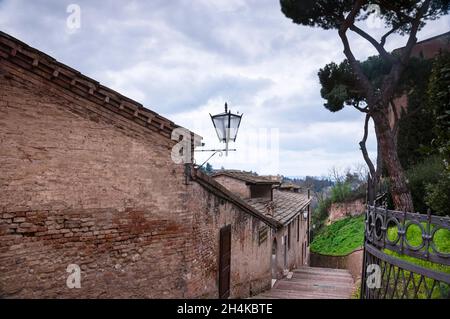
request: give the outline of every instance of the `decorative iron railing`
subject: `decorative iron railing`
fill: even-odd
[[[450,298],[450,253],[447,248],[450,241],[450,218],[431,215],[428,211],[428,215],[390,210],[384,207],[368,206],[366,211],[365,222],[365,241],[364,260],[361,287],[361,298],[371,299],[386,298]]]

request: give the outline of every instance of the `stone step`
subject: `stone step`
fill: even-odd
[[[353,283],[344,284],[336,282],[332,282],[328,281],[319,282],[311,280],[294,282],[290,281],[281,281],[273,288],[278,289],[284,289],[284,287],[294,288],[299,290],[304,289],[318,289],[327,290],[325,289],[332,290],[347,290],[353,288]]]
[[[314,274],[296,274],[289,280],[292,281],[315,280],[320,281],[327,281],[331,280],[344,283],[353,283],[353,279],[350,275],[350,277],[344,276],[346,277],[329,276]]]
[[[324,292],[306,291],[285,290],[281,291],[276,289],[269,292],[258,295],[256,298],[259,298],[259,296],[266,298],[283,299],[347,299],[351,297],[351,293],[333,293],[329,292],[323,293]]]
[[[276,281],[271,290],[262,293],[252,298],[273,299],[346,299],[350,298],[354,290],[354,280],[350,273],[344,269],[321,268],[315,267],[301,267],[292,271],[292,278],[286,278]]]
[[[350,272],[346,269],[327,268],[313,267],[300,267],[298,268],[293,270],[294,273],[313,273],[339,275],[349,275],[351,276]]]
[[[308,293],[329,294],[345,295],[349,295],[353,292],[353,287],[337,288],[334,287],[332,288],[328,286],[320,288],[321,287],[303,287],[283,286],[278,287],[280,288],[275,288],[276,291],[295,291]]]
[[[329,272],[348,272],[348,270],[346,269],[335,268],[319,267],[304,266],[300,266],[293,270],[293,271],[304,270],[322,271]]]

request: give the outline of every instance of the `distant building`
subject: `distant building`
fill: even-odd
[[[304,193],[294,192],[287,189],[281,190],[277,188],[280,184],[279,182],[263,176],[259,176],[253,173],[233,170],[223,170],[215,173],[212,177],[218,182],[232,192],[240,196],[244,201],[269,218],[277,222],[277,226],[272,232],[272,273],[273,279],[277,279],[281,277],[290,270],[299,266],[308,264],[309,248],[310,206],[311,200],[308,192]]]
[[[421,41],[416,43],[412,50],[411,57],[421,58],[428,59],[432,59],[436,57],[439,53],[444,52],[450,52],[450,31]],[[407,112],[408,102],[408,97],[406,93],[400,97],[395,99],[394,102],[397,115],[400,119],[402,112]],[[391,108],[389,111],[389,121],[392,128],[395,122],[395,115]],[[404,48],[399,48],[395,50],[394,49],[393,53],[400,53]]]
[[[411,57],[421,57],[425,59],[432,59],[437,55],[442,52],[450,52],[450,31],[418,42],[414,46],[411,53]],[[400,52],[405,48],[399,48],[395,50],[394,49],[393,53]]]
[[[282,182],[278,187],[278,188],[280,191],[284,191],[299,192],[301,188],[299,185],[289,182]]]

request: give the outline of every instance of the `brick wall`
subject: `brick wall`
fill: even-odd
[[[197,211],[194,217],[194,256],[192,278],[189,284],[190,294],[212,298],[218,297],[217,280],[219,245],[219,229],[232,223],[231,245],[231,298],[244,297],[258,293],[263,290],[270,288],[271,280],[270,264],[271,248],[271,236],[270,229],[268,229],[268,238],[260,245],[258,239],[258,230],[266,224],[238,209],[228,202],[217,197],[203,189],[198,184],[194,184],[192,195],[189,201],[192,209]],[[204,197],[208,200],[200,200]]]
[[[280,278],[284,269],[292,270],[293,269],[308,264],[309,250],[307,239],[307,220],[304,219],[301,213],[298,217],[294,218],[290,224],[276,231],[274,235],[277,245],[277,255],[275,261],[276,273],[278,278]],[[284,236],[289,237],[288,227],[291,227],[290,234],[291,238],[290,243],[290,247],[287,251],[287,266],[285,263],[285,245],[289,244],[282,239]],[[297,241],[297,232],[299,226],[299,237]]]
[[[416,44],[413,48],[411,53],[411,57],[421,58],[422,57],[425,59],[431,59],[435,57],[442,52],[450,52],[450,34],[448,31],[447,33],[437,36],[427,40],[422,41]],[[407,112],[408,102],[408,98],[406,94],[394,99],[397,116],[401,118],[402,112]],[[395,119],[395,114],[390,107],[388,114],[390,125],[392,129],[394,127]],[[394,51],[394,52],[398,50],[401,51],[401,48]]]
[[[317,253],[311,253],[311,266],[314,267],[345,269],[349,270],[355,282],[360,281],[362,273],[363,257],[363,248],[359,248],[343,256],[336,256],[324,255]]]
[[[0,62],[0,69],[9,73],[8,78],[0,75],[0,296],[6,298],[29,297],[93,298],[111,297],[172,298],[214,296],[217,292],[218,227],[226,223],[233,224],[233,248],[232,274],[233,290],[232,296],[248,295],[251,289],[266,285],[269,264],[265,265],[265,246],[255,246],[255,234],[259,221],[240,212],[230,204],[216,205],[219,199],[193,182],[185,186],[184,166],[172,163],[170,150],[174,142],[163,137],[67,90],[63,90],[36,75],[13,66],[3,58]],[[73,263],[81,266],[81,289],[67,289],[66,284],[66,267]]]
[[[358,216],[365,213],[366,208],[364,199],[357,199],[352,201],[339,203],[333,203],[330,208],[329,212],[329,216],[327,220],[327,224],[330,224],[336,221],[350,216],[355,217],[353,216]]]

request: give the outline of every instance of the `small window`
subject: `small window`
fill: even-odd
[[[298,216],[297,219],[297,241],[299,241],[300,237],[300,216]]]
[[[258,238],[259,244],[260,245],[266,241],[268,237],[268,228],[267,226],[263,226],[259,228]]]

